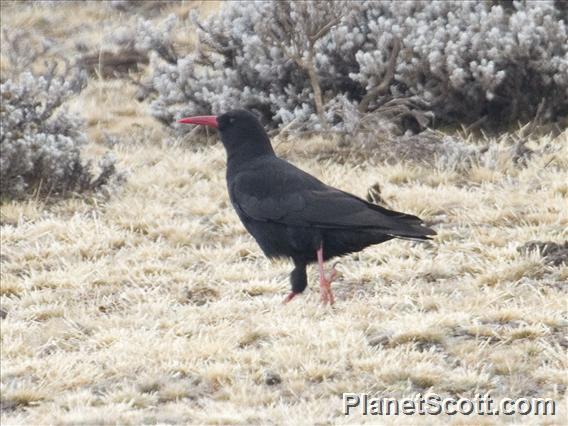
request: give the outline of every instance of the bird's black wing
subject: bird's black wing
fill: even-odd
[[[327,185],[285,161],[275,158],[275,160],[252,169],[240,172],[231,180],[230,187],[233,203],[240,213],[254,220],[279,223],[291,226],[302,226],[319,228],[348,229],[372,229],[388,235],[411,238],[423,238],[436,232],[424,226],[418,217],[394,211],[369,203],[358,197]]]

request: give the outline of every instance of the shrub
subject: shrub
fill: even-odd
[[[387,119],[402,128],[422,129],[433,115],[439,124],[459,122],[493,126],[531,119],[537,112],[551,121],[568,112],[568,50],[566,23],[561,19],[565,12],[552,1],[524,2],[429,2],[415,0],[403,2],[276,2],[233,2],[224,4],[218,14],[204,20],[193,17],[200,43],[196,51],[184,56],[167,56],[154,48],[152,85],[158,96],[152,104],[152,115],[169,125],[182,115],[217,113],[238,107],[256,109],[271,128],[302,129],[331,129],[351,133],[365,130],[366,124]],[[164,33],[149,25],[139,27],[138,38],[144,40],[171,39],[172,24]]]
[[[0,198],[21,198],[34,193],[60,195],[73,191],[98,190],[112,178],[121,177],[115,172],[114,160],[109,156],[103,157],[99,164],[101,170],[97,177],[91,172],[92,164],[82,160],[80,147],[86,143],[82,120],[65,110],[65,102],[84,87],[86,79],[84,74],[67,70],[58,74],[56,63],[46,64],[43,72],[36,74],[26,71],[20,72],[21,67],[12,62],[8,73],[10,78],[0,84]],[[20,37],[17,43],[6,42],[5,47],[10,53],[8,57],[23,58],[27,68],[46,51],[34,52],[30,44],[24,43]],[[18,55],[17,51],[29,49],[27,54]]]
[[[568,51],[566,26],[553,2],[516,2],[512,10],[477,2],[404,2],[394,9],[382,3],[365,11],[365,21],[369,23],[369,36],[372,40],[370,47],[356,53],[359,71],[351,76],[368,88],[376,84],[376,75],[384,66],[384,54],[381,47],[398,37],[404,41],[396,69],[396,84],[403,91],[423,98],[442,122],[470,122],[481,119],[496,123],[509,123],[515,120],[529,120],[535,115],[540,103],[544,103],[544,115],[553,120],[567,111],[568,81]]]

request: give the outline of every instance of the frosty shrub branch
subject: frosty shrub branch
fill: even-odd
[[[104,157],[99,161],[100,172],[97,176],[92,173],[92,163],[81,158],[81,148],[87,141],[83,131],[83,121],[66,110],[65,103],[69,98],[82,90],[86,81],[85,75],[68,69],[58,74],[56,63],[47,63],[43,72],[36,74],[13,67],[16,72],[11,74],[9,79],[0,85],[1,100],[0,113],[0,197],[5,198],[21,198],[34,193],[56,195],[97,189],[108,183],[111,177],[116,177],[114,161],[109,155]],[[16,50],[25,45],[19,41],[18,45],[7,43],[12,50],[12,55],[18,57]]]
[[[199,47],[184,57],[168,47],[175,27],[170,17],[161,29],[148,25],[139,27],[138,38],[154,49],[152,86],[158,95],[152,105],[152,115],[167,124],[182,116],[217,113],[242,106],[257,109],[271,128],[306,130],[328,129],[353,133],[378,120],[387,120],[402,129],[420,129],[429,124],[461,123],[500,126],[532,119],[538,111],[543,119],[554,120],[568,113],[568,44],[566,24],[554,1],[515,2],[508,8],[489,2],[288,2],[227,2],[218,14],[204,20],[192,17],[198,30]]]

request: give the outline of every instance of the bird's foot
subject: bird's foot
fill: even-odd
[[[328,277],[324,275],[320,277],[320,293],[321,301],[324,305],[328,304],[332,305],[335,303],[335,299],[331,289],[331,284],[335,278],[337,274],[337,270],[333,267]]]
[[[298,293],[292,292],[290,292],[283,301],[283,304],[286,304],[291,301],[294,297],[298,295]]]

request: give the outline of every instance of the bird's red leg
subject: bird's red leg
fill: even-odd
[[[335,303],[335,299],[331,290],[331,284],[336,275],[336,271],[333,267],[329,277],[329,278],[325,276],[323,256],[323,243],[317,251],[318,264],[319,268],[320,278],[320,288],[321,300],[323,304],[329,303],[331,305]]]
[[[286,297],[283,302],[285,304],[291,301],[298,293],[296,293],[292,291]]]

